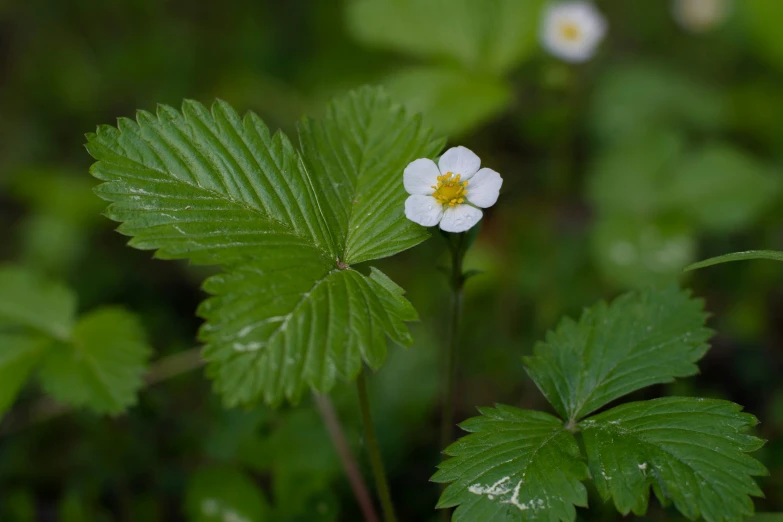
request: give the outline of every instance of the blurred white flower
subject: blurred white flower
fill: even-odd
[[[551,4],[545,7],[540,36],[543,47],[552,54],[568,62],[584,62],[593,56],[597,47],[604,37],[607,28],[605,19],[592,3],[585,1],[568,1]]]
[[[687,30],[694,32],[704,32],[715,28],[720,25],[727,19],[731,9],[731,4],[730,0],[673,0],[672,8],[674,17],[679,24]]]
[[[404,170],[403,180],[405,189],[410,195],[405,202],[405,216],[414,222],[427,227],[438,225],[444,231],[457,233],[466,231],[475,225],[484,215],[480,209],[490,207],[497,201],[503,178],[495,171],[488,168],[480,168],[480,158],[467,148],[460,146],[447,150],[441,157],[437,166],[433,160],[424,158],[413,161]]]

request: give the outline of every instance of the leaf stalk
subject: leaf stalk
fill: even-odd
[[[397,520],[384,467],[379,445],[372,419],[368,395],[364,369],[362,369],[359,374],[356,381],[357,385],[357,391],[365,435],[365,440],[368,452],[378,494],[384,515],[384,522],[395,522]]]
[[[365,522],[380,522],[377,514],[369,492],[347,440],[339,418],[332,402],[328,395],[319,393],[314,390],[313,395],[317,409],[329,433],[353,492],[364,518]]]

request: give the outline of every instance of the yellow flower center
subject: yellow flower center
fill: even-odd
[[[436,177],[439,183],[431,188],[436,189],[432,195],[438,202],[444,205],[454,206],[464,202],[464,198],[468,191],[464,188],[468,185],[468,181],[460,181],[461,174],[453,176],[451,172]]]
[[[570,22],[565,22],[560,27],[560,32],[562,37],[566,40],[570,41],[574,41],[579,39],[581,35],[581,31],[579,27],[574,23]]]

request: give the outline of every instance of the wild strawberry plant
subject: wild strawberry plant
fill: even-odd
[[[763,441],[749,434],[757,419],[729,401],[686,397],[670,397],[623,404],[595,414],[596,410],[635,390],[697,373],[696,362],[705,354],[711,331],[704,326],[706,318],[701,302],[674,288],[627,293],[608,305],[602,302],[586,310],[578,322],[567,318],[536,347],[533,356],[525,358],[526,370],[559,416],[503,405],[480,409],[481,416],[462,422],[462,429],[471,433],[444,450],[453,457],[442,463],[433,480],[450,484],[441,496],[439,507],[456,507],[454,521],[493,521],[540,519],[554,522],[576,520],[575,506],[588,507],[584,481],[591,479],[603,499],[612,501],[620,513],[642,515],[647,511],[651,488],[662,505],[672,504],[689,519],[703,518],[708,521],[741,520],[754,512],[750,495],[762,496],[752,477],[766,474],[765,466],[746,454],[759,448]]]
[[[42,388],[58,401],[79,407],[87,407],[96,412],[106,414],[117,414],[136,403],[136,394],[143,384],[142,378],[151,351],[145,339],[145,334],[136,316],[119,307],[102,307],[77,316],[77,296],[72,290],[58,283],[50,282],[29,271],[13,266],[1,266],[0,272],[0,348],[0,415],[11,405],[21,388],[35,372]]]
[[[180,110],[160,105],[155,114],[144,111],[87,135],[87,149],[96,160],[90,172],[102,182],[95,192],[110,203],[105,213],[137,249],[154,250],[157,257],[217,266],[221,270],[203,282],[209,296],[196,311],[205,321],[199,333],[208,375],[226,406],[296,403],[312,392],[320,405],[338,381],[356,381],[367,445],[385,520],[396,520],[393,493],[386,480],[370,412],[363,367],[381,370],[389,342],[407,347],[414,342],[406,324],[419,318],[400,286],[367,262],[392,256],[429,238],[428,226],[439,226],[451,250],[451,320],[444,358],[441,448],[446,455],[432,481],[447,484],[437,505],[444,517],[460,522],[496,522],[535,519],[570,522],[576,519],[577,507],[588,508],[587,481],[622,514],[647,512],[651,490],[662,505],[672,505],[689,519],[703,518],[709,522],[738,521],[753,513],[752,496],[762,495],[753,477],[767,473],[763,465],[749,455],[763,443],[750,433],[757,420],[729,401],[675,396],[617,405],[613,402],[642,388],[695,374],[711,335],[701,301],[673,286],[629,293],[587,309],[578,321],[564,319],[523,363],[556,414],[502,405],[480,408],[480,415],[459,424],[469,434],[452,443],[453,399],[463,287],[475,272],[463,270],[464,257],[477,234],[484,210],[496,203],[504,179],[465,147],[455,147],[440,155],[444,142],[377,88],[365,87],[333,100],[322,118],[300,120],[296,144],[281,132],[272,133],[253,112],[242,117],[223,100],[208,107],[186,100]],[[135,317],[114,307],[76,317],[74,292],[9,266],[0,270],[0,292],[13,298],[0,300],[0,411],[8,407],[35,367],[44,389],[61,402],[115,415],[134,403],[150,351]],[[227,469],[216,474],[199,473],[188,496],[187,509],[193,519],[262,520],[267,509],[248,478]],[[364,513],[366,520],[375,520],[371,505]]]
[[[243,118],[221,100],[208,109],[195,101],[185,101],[181,112],[161,105],[156,114],[139,111],[136,121],[120,118],[117,127],[103,126],[88,136],[87,148],[97,161],[90,172],[105,182],[95,190],[111,203],[106,216],[122,223],[119,232],[132,236],[131,247],[155,250],[158,257],[222,266],[223,272],[206,280],[203,288],[212,295],[197,311],[207,321],[200,332],[209,373],[227,405],[297,401],[309,388],[329,392],[337,379],[355,379],[363,362],[377,370],[386,357],[386,338],[406,346],[413,341],[404,323],[418,318],[400,288],[375,268],[363,274],[352,265],[392,255],[426,240],[427,232],[404,218],[399,201],[405,196],[399,173],[412,159],[436,155],[443,145],[416,118],[407,115],[378,89],[366,88],[332,102],[323,120],[303,119],[299,125],[299,151],[281,131],[273,134],[253,112]]]

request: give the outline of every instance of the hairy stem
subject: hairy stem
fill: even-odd
[[[444,348],[442,360],[441,393],[441,426],[440,449],[444,450],[453,440],[454,423],[455,396],[458,364],[459,326],[460,318],[462,313],[464,277],[463,272],[463,260],[465,252],[466,234],[459,234],[450,244],[451,252],[451,270],[449,278],[451,291],[451,300],[448,341]]]
[[[362,369],[357,378],[357,389],[365,435],[365,440],[375,480],[377,490],[380,500],[384,515],[384,522],[396,522],[396,517],[385,472],[379,445],[374,426],[372,420],[368,397],[367,388],[364,370]]]
[[[362,512],[365,522],[380,522],[368,490],[346,438],[333,404],[328,395],[321,394],[314,391],[313,394],[317,408],[328,431],[334,446],[337,452],[358,504]]]
[[[456,386],[458,367],[458,350],[460,335],[459,323],[462,312],[463,300],[463,290],[465,278],[463,271],[463,259],[468,246],[466,234],[462,233],[450,238],[451,266],[449,277],[451,296],[448,343],[443,347],[441,375],[441,415],[440,450],[444,451],[453,441]],[[451,509],[443,509],[440,514],[441,522],[449,522],[451,515]],[[441,483],[440,490],[444,490],[446,485]]]

